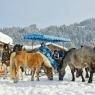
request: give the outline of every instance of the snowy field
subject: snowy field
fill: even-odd
[[[1,78],[0,81],[0,95],[95,95],[95,76],[94,79],[93,83],[89,84],[87,82],[88,79],[85,80],[87,81],[83,83],[82,81],[81,83],[81,78],[78,78],[77,77],[76,82],[69,81],[71,80],[71,74],[69,68],[67,68],[66,72],[67,70],[67,72],[65,76],[64,81],[58,81],[58,75],[54,75],[54,80],[52,81],[47,80],[47,77],[45,76],[40,77],[40,81],[32,81],[31,83],[30,78],[29,76],[25,77],[24,76],[24,80],[20,81],[19,82],[15,84],[13,83],[9,80],[5,79],[5,80]]]

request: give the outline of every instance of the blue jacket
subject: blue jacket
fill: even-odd
[[[42,53],[50,60],[51,64],[54,68],[57,68],[58,67],[58,63],[54,60],[52,55],[52,51],[46,46],[43,47],[42,45],[41,48],[40,46],[38,50]]]

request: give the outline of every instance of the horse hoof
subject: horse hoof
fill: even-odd
[[[8,79],[5,77],[3,77],[3,79]]]
[[[85,82],[85,80],[82,80],[82,82]]]
[[[89,76],[85,76],[85,78],[89,78]]]
[[[19,80],[14,80],[14,83],[17,83],[18,81]]]
[[[37,81],[40,81],[38,78]]]
[[[23,80],[23,78],[20,79]]]
[[[53,80],[53,78],[48,79],[51,80]]]
[[[75,79],[70,80],[73,81],[75,81]]]
[[[63,81],[63,78],[59,78],[59,81]]]
[[[49,77],[48,80],[53,80],[53,77]]]
[[[88,81],[88,83],[92,83],[92,81]]]
[[[34,81],[34,79],[31,79],[31,81]]]

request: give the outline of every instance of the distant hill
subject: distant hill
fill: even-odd
[[[23,27],[18,27],[6,28],[0,29],[0,31],[8,35],[13,38],[14,42],[15,43],[28,44],[26,45],[31,44],[31,42],[27,42],[23,40],[23,35],[27,34],[28,33],[34,33],[39,32],[44,34],[53,35],[61,37],[69,37],[71,40],[73,42],[68,45],[69,44],[64,44],[68,47],[80,47],[82,45],[90,45],[95,46],[95,19],[93,18],[90,19],[88,19],[83,21],[79,23],[75,23],[68,26],[64,25],[58,26],[50,26],[43,29],[38,29],[36,25],[37,24],[32,25],[22,28]]]

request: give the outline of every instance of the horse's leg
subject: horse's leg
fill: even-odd
[[[19,74],[20,79],[23,80],[23,76],[24,68],[22,67],[20,67]]]
[[[72,70],[71,68],[72,77],[72,81],[75,81],[75,77],[74,72],[75,72],[75,68],[73,68]]]
[[[36,73],[37,81],[39,81],[39,76],[40,68],[36,68],[35,75]]]
[[[19,69],[20,69],[18,65],[16,68],[16,69],[14,81],[14,83],[17,83],[19,78]]]
[[[83,76],[83,71],[84,70],[80,69],[81,79],[82,77],[82,82],[85,82],[85,80]]]
[[[88,83],[92,83],[93,78],[93,74],[95,71],[95,64],[91,64],[90,71],[90,76],[88,82]]]
[[[67,66],[67,62],[65,63],[64,61],[60,67],[59,72],[58,70],[59,74],[59,80],[61,80],[62,81],[64,76],[65,76],[66,71],[65,70]]]
[[[30,70],[28,69],[25,70],[25,75],[27,75],[27,76],[32,74],[28,72],[30,72]]]
[[[91,65],[90,72],[90,76],[88,82],[88,83],[92,83],[93,76],[94,70],[94,69]]]
[[[13,64],[10,64],[10,79],[15,79],[16,77],[16,68],[15,63],[11,63]]]
[[[88,82],[88,83],[92,83],[93,74],[93,70],[90,71],[90,76]]]
[[[6,79],[7,77],[7,70],[8,72],[7,67],[4,63],[4,70],[5,68],[3,79]]]
[[[16,70],[12,70],[15,69],[15,65],[14,64],[12,60],[10,58],[10,68],[9,66],[10,74],[10,79],[12,80],[14,77],[15,73],[13,72]],[[13,67],[14,67],[14,68],[13,68]]]
[[[10,55],[10,79],[15,79],[16,77],[16,71],[15,58],[15,53],[12,53],[11,57]]]
[[[34,80],[35,69],[33,67],[31,70],[31,81],[35,81]]]
[[[89,78],[89,73],[88,75],[89,68],[85,68],[86,75],[85,78]]]

